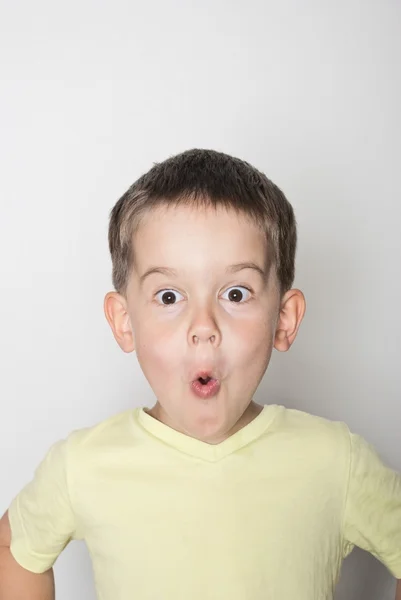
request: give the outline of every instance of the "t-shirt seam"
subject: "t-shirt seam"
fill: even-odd
[[[16,499],[16,508],[18,517],[24,536],[24,540],[26,549],[28,552],[28,554],[34,554],[34,552],[31,547],[29,541],[29,537],[26,530],[24,522],[21,515],[20,508],[20,496],[18,495]],[[11,538],[11,542],[13,541]]]
[[[342,515],[341,524],[341,549],[343,555],[346,545],[350,542],[346,538],[345,532],[346,522],[346,516],[350,486],[352,463],[353,458],[352,455],[352,443],[351,432],[347,424],[344,423],[346,430],[347,434],[348,446],[348,461],[346,477],[346,481],[344,498]]]
[[[73,441],[70,435],[67,439],[65,450],[65,467],[66,487],[66,491],[74,523],[74,530],[72,533],[71,538],[77,534],[78,529],[76,512],[74,508],[75,503],[73,497],[73,493],[71,481],[71,473],[70,475],[71,467],[71,460],[70,456],[69,447]]]
[[[20,508],[20,494],[16,498],[16,510],[18,518],[22,531],[24,535],[23,541],[25,546],[25,549],[30,558],[32,558],[36,561],[41,561],[44,555],[39,553],[32,549],[31,544],[30,546],[29,536],[25,527],[24,521],[21,515]],[[11,537],[11,542],[10,547],[12,546],[13,538],[13,531]],[[45,555],[45,556],[49,557],[53,555],[51,555]]]

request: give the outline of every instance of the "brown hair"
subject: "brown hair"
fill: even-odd
[[[217,151],[201,149],[192,149],[155,164],[150,170],[136,181],[117,202],[110,213],[109,234],[109,245],[112,261],[112,281],[116,290],[125,295],[130,273],[133,265],[132,240],[143,216],[158,206],[170,206],[187,205],[222,207],[233,210],[248,217],[265,231],[268,247],[273,251],[273,259],[282,295],[291,287],[294,279],[297,236],[295,219],[292,207],[280,189],[262,173],[248,163],[239,159]]]

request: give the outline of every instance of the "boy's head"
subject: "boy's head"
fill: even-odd
[[[114,206],[110,217],[109,242],[113,266],[113,283],[116,290],[106,295],[105,313],[118,343],[125,352],[136,351],[140,365],[157,398],[154,416],[182,432],[205,441],[219,442],[250,420],[255,411],[252,397],[268,366],[273,346],[281,351],[287,350],[294,340],[305,310],[304,298],[300,290],[292,290],[296,244],[296,224],[292,208],[281,191],[261,173],[246,162],[212,150],[190,150],[156,165],[133,184]],[[195,393],[193,381],[201,376],[200,386],[208,375],[219,382],[202,388],[213,387],[215,395],[203,399]]]

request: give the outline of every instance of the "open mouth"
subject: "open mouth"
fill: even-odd
[[[203,399],[211,398],[217,394],[220,388],[220,381],[209,376],[204,375],[199,377],[193,381],[191,387],[196,396]]]

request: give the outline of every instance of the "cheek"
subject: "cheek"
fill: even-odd
[[[273,345],[274,324],[270,318],[250,320],[240,324],[236,331],[235,339],[231,345],[232,351],[232,355],[236,357],[239,362],[257,366],[265,363],[267,357],[270,357]]]
[[[171,331],[163,332],[162,328],[157,326],[141,325],[137,324],[135,332],[135,346],[138,360],[146,376],[153,378],[162,374],[164,381],[174,377],[178,365],[183,363],[180,359],[180,347],[176,336],[172,336]]]

